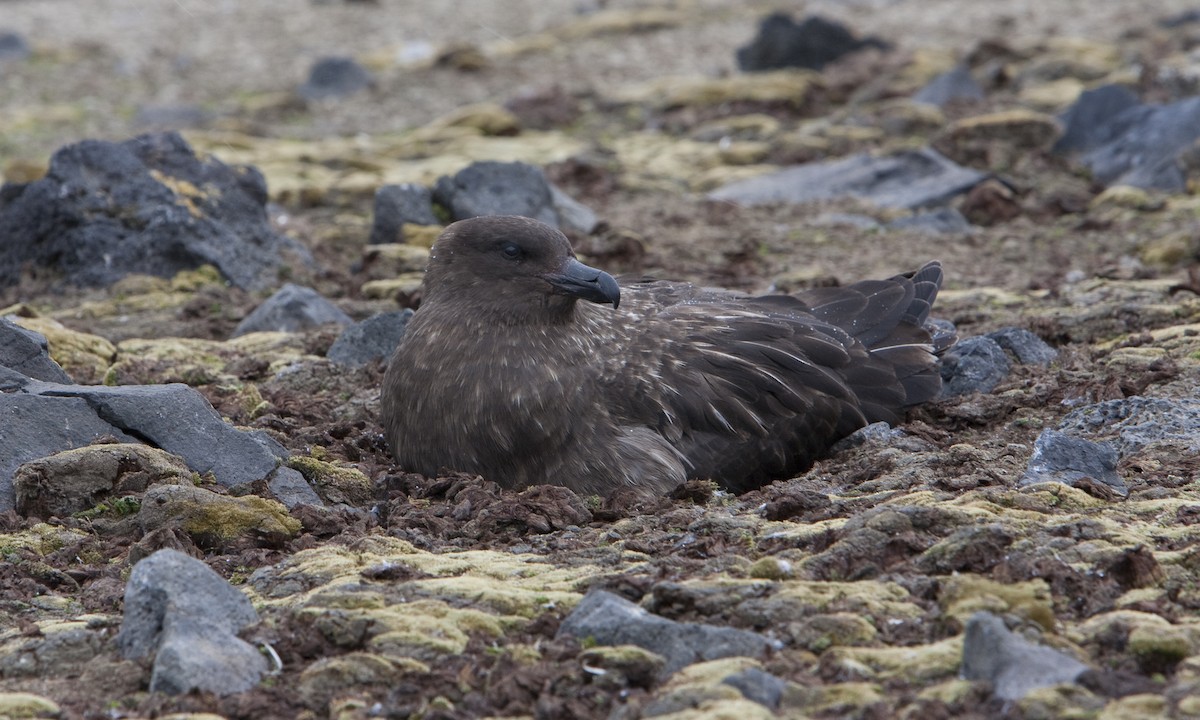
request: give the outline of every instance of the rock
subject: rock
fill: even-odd
[[[863,199],[880,207],[910,209],[940,205],[957,195],[967,191],[987,177],[984,173],[959,166],[933,150],[928,148],[880,157],[860,154],[837,160],[801,165],[770,174],[728,184],[710,193],[708,199],[752,206],[771,203],[799,203],[847,197]]]
[[[1193,97],[1164,105],[1140,105],[1128,108],[1112,118],[1107,134],[1111,139],[1085,152],[1079,161],[1092,172],[1095,181],[1107,186],[1120,184],[1179,193],[1187,189],[1187,177],[1179,158],[1200,139],[1200,97]]]
[[[959,209],[968,222],[987,227],[1010,221],[1021,215],[1022,209],[1017,194],[1012,187],[996,178],[989,178],[970,189],[959,205]]]
[[[0,62],[8,62],[26,60],[31,56],[32,52],[28,43],[22,35],[14,32],[0,32]]]
[[[213,158],[199,159],[178,133],[143,135],[121,143],[87,140],[62,148],[53,155],[46,177],[26,185],[0,211],[0,274],[0,287],[15,284],[24,264],[56,269],[68,283],[86,286],[106,286],[133,272],[166,277],[210,263],[236,286],[253,291],[272,286],[281,267],[312,259],[300,244],[272,230],[265,211],[267,192],[262,175],[252,167],[230,167]]]
[[[818,16],[809,16],[799,25],[786,13],[776,12],[765,17],[761,22],[757,36],[747,45],[737,50],[736,55],[738,66],[744,73],[795,67],[817,70],[845,55],[867,47],[888,49],[888,45],[877,38],[857,39],[845,26]]]
[[[960,63],[951,70],[939,75],[913,95],[913,101],[941,107],[956,101],[971,101],[982,100],[984,96],[983,90],[971,74],[969,66]]]
[[[1085,478],[1102,483],[1112,488],[1119,497],[1128,496],[1128,488],[1116,471],[1119,455],[1110,444],[1098,443],[1047,428],[1038,437],[1027,469],[1019,484],[1023,486],[1045,482],[1057,482],[1075,487]]]
[[[151,485],[163,483],[178,484],[192,481],[192,472],[182,459],[160,450],[139,444],[122,443],[97,445],[68,450],[22,464],[13,477],[17,511],[24,516],[47,518],[54,516],[64,517],[94,507],[112,495],[125,495],[142,493]]]
[[[403,228],[404,224],[427,225],[436,225],[440,224],[432,209],[433,198],[430,190],[424,186],[414,183],[383,185],[376,190],[374,201],[373,221],[369,244],[399,243],[404,241]]]
[[[297,93],[306,100],[315,101],[343,98],[373,86],[375,81],[368,71],[351,58],[345,57],[325,57],[316,61],[311,68],[308,80],[298,88]]]
[[[19,692],[0,692],[0,717],[18,720],[41,718],[58,718],[62,716],[61,709],[54,701],[36,694]]]
[[[257,307],[238,324],[231,337],[237,337],[253,332],[298,332],[328,324],[350,325],[354,322],[348,315],[312,289],[287,283]]]
[[[1018,363],[1047,366],[1058,357],[1058,352],[1044,341],[1027,329],[1014,327],[1006,327],[986,335],[1015,357]]]
[[[722,679],[722,683],[734,687],[747,699],[773,710],[779,709],[787,684],[785,680],[756,668],[748,668],[740,672]]]
[[[1106,440],[1113,444],[1120,455],[1129,455],[1149,444],[1163,442],[1181,445],[1191,452],[1200,451],[1200,400],[1191,397],[1169,398],[1152,398],[1134,396],[1094,404],[1076,409],[1067,414],[1059,424],[1058,430],[1072,435]]]
[[[1049,149],[1062,133],[1056,117],[1024,109],[1017,109],[964,118],[951,124],[935,142],[934,147],[956,162],[983,163],[993,166],[1010,164],[1018,153],[1031,152],[1041,152]]]
[[[125,432],[184,459],[192,470],[202,475],[211,473],[224,488],[245,486],[264,478],[275,469],[278,459],[286,456],[286,450],[260,431],[241,431],[223,421],[199,392],[185,384],[108,386],[76,386],[34,382],[24,390],[44,403],[48,400],[79,399],[86,402],[94,419],[97,415],[107,420],[106,432],[97,427],[97,435],[112,434],[125,441],[133,441]],[[40,457],[68,447],[55,447],[34,457]],[[37,406],[37,400],[29,399],[29,404]]]
[[[360,367],[378,359],[387,362],[403,337],[407,324],[413,313],[410,308],[402,311],[380,313],[346,328],[329,349],[327,356],[330,360],[340,365],[351,367]]]
[[[992,683],[994,696],[1005,701],[1019,700],[1035,689],[1074,681],[1089,668],[1067,654],[1033,643],[1010,631],[999,617],[986,612],[978,612],[968,620],[964,635],[961,674],[967,680],[984,680]]]
[[[117,357],[117,349],[107,339],[93,334],[71,330],[54,319],[43,317],[19,317],[14,319],[15,323],[46,338],[52,359],[71,377],[67,382],[96,383],[100,382]]]
[[[302,505],[312,505],[321,507],[325,504],[317,493],[298,470],[288,467],[279,467],[267,482],[267,486],[274,498],[290,510]]]
[[[375,498],[375,488],[371,479],[355,467],[346,467],[312,457],[292,456],[288,461],[289,467],[301,473],[324,501],[333,504],[346,504],[358,507],[368,506]]]
[[[19,372],[0,364],[0,393],[12,392],[24,388],[31,380],[31,378]]]
[[[985,393],[991,392],[1007,375],[1011,368],[1011,364],[998,342],[986,336],[978,336],[959,341],[942,356],[942,376],[944,384],[942,397],[951,397],[978,392]]]
[[[973,231],[972,225],[966,219],[961,212],[953,208],[939,208],[927,212],[923,212],[889,222],[886,227],[895,230],[906,230],[939,234],[966,234]]]
[[[144,492],[138,522],[143,532],[148,533],[165,528],[177,528],[188,534],[202,547],[218,548],[229,542],[244,538],[259,540],[267,546],[277,546],[300,530],[301,523],[289,515],[280,503],[254,495],[231,497],[190,485],[157,485]]]
[[[24,328],[5,318],[0,318],[0,365],[11,369],[25,376],[44,381],[67,384],[73,381],[60,366],[50,358],[48,342],[44,335]]]
[[[1126,129],[1125,125],[1112,121],[1127,110],[1141,104],[1138,96],[1122,85],[1105,85],[1082,93],[1072,106],[1060,117],[1064,132],[1052,148],[1053,152],[1062,154],[1089,150],[1110,141]]]
[[[666,657],[664,676],[695,662],[735,656],[763,657],[771,645],[767,640],[753,632],[695,623],[677,622],[651,614],[637,605],[607,591],[593,591],[588,594],[562,622],[558,634],[590,639],[601,645],[631,644]]]
[[[456,174],[453,178],[444,176],[438,180],[433,192],[434,200],[449,209],[454,220],[487,215],[519,215],[533,218],[557,227],[589,233],[595,228],[595,216],[588,210],[549,184],[541,168],[521,162],[510,163],[487,161],[473,163]]]
[[[124,614],[117,642],[125,659],[154,658],[149,691],[179,694],[195,690],[223,695],[241,692],[255,686],[269,668],[264,657],[255,647],[237,637],[239,631],[258,622],[258,617],[249,599],[200,561],[174,550],[163,549],[137,563],[133,569],[124,595]]]
[[[13,483],[13,476],[20,466],[27,462],[65,450],[84,446],[102,437],[111,436],[127,442],[135,442],[133,438],[98,417],[94,409],[84,399],[72,397],[38,397],[23,393],[0,395],[0,414],[5,420],[0,426],[0,513],[14,509],[16,498]]]

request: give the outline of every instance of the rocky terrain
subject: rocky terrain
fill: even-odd
[[[0,686],[0,717],[455,718],[493,717],[1200,718],[1200,263],[1200,11],[1183,0],[979,4],[965,0],[816,2],[799,7],[717,0],[401,4],[392,0],[252,3],[0,0]],[[377,420],[384,359],[416,306],[428,247],[446,221],[480,212],[522,212],[560,225],[590,265],[765,294],[887,276],[940,258],[948,276],[934,314],[958,325],[959,347],[945,358],[946,395],[895,428],[870,426],[805,473],[737,497],[693,481],[660,498],[632,492],[593,498],[550,486],[510,492],[479,476],[422,477],[393,466]]]

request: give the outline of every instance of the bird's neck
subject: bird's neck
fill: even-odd
[[[461,298],[452,299],[426,298],[419,311],[435,322],[476,328],[485,333],[491,328],[499,327],[514,328],[526,327],[539,328],[570,325],[576,321],[577,299],[560,296],[547,295],[534,301],[526,299],[514,302],[506,302],[504,298],[489,297],[486,302],[476,303],[466,302]]]

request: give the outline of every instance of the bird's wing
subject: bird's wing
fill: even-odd
[[[712,478],[733,489],[748,489],[770,479],[801,471],[838,439],[873,420],[898,421],[898,410],[910,402],[904,376],[919,390],[932,364],[928,333],[905,319],[915,297],[912,282],[877,281],[812,293],[800,298],[785,296],[748,297],[675,283],[636,283],[626,287],[624,356],[614,360],[604,378],[610,406],[631,423],[654,427],[686,457],[694,476]],[[863,338],[877,346],[871,352]]]

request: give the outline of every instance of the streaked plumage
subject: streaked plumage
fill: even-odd
[[[662,492],[689,478],[709,478],[739,493],[805,470],[836,441],[872,421],[899,422],[906,407],[937,397],[941,386],[937,356],[954,338],[931,333],[926,321],[943,276],[936,261],[907,276],[786,295],[753,297],[681,283],[639,280],[618,288],[611,276],[577,262],[564,235],[542,223],[519,217],[482,217],[450,225],[434,246],[425,280],[423,300],[389,366],[382,391],[383,426],[399,466],[431,476],[442,469],[476,472],[507,487],[554,482],[587,494],[606,494],[626,484]]]

